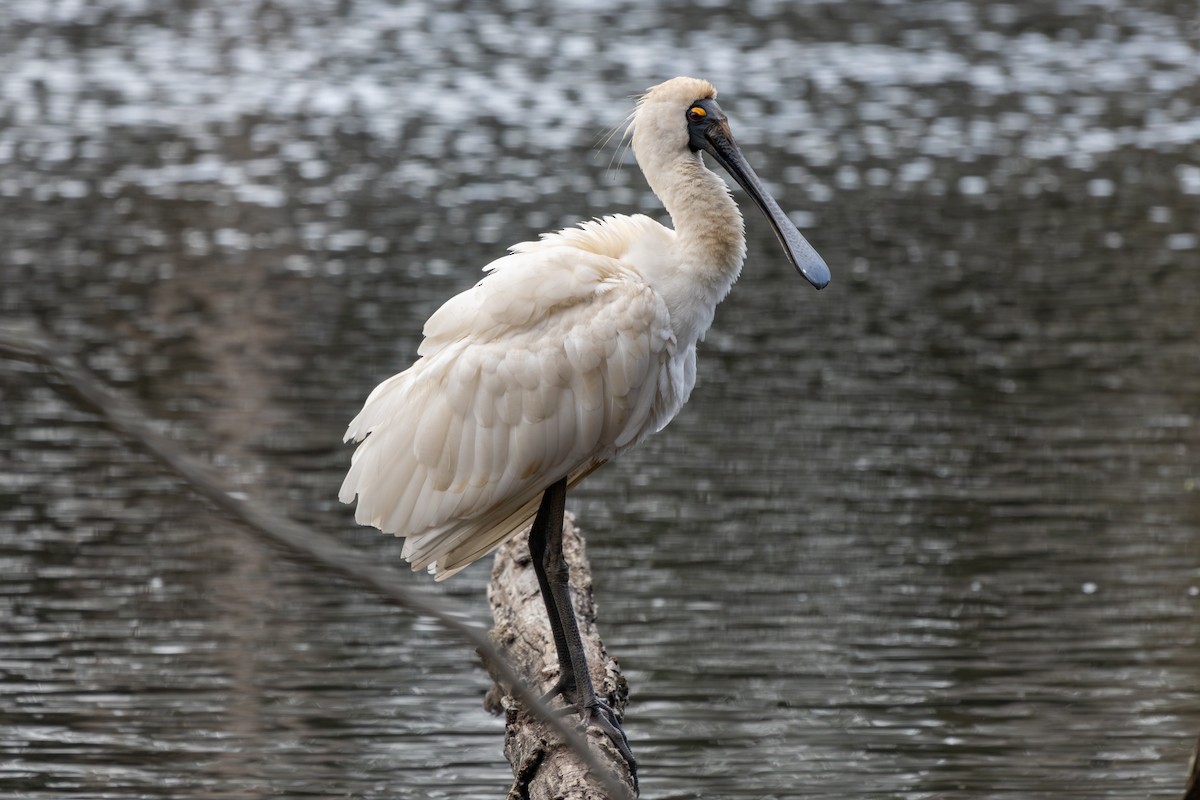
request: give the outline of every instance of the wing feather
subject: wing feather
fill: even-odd
[[[495,261],[486,277],[474,287],[450,300],[430,318],[416,364],[377,386],[347,431],[347,438],[360,441],[339,496],[346,503],[358,496],[357,520],[406,538],[403,554],[418,569],[429,567],[445,578],[494,548],[530,522],[544,488],[564,476],[578,479],[666,423],[663,414],[679,405],[662,396],[675,345],[666,304],[640,276],[612,257],[567,246],[538,247]]]

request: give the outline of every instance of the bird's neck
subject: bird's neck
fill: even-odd
[[[671,324],[681,348],[687,350],[703,337],[713,320],[716,306],[728,293],[739,274],[745,254],[745,240],[742,217],[723,180],[704,166],[698,154],[684,154],[673,163],[645,170],[651,186],[671,216],[676,233],[666,257],[651,269],[647,276],[665,301],[671,315]]]
[[[660,171],[651,186],[669,213],[676,232],[675,248],[679,267],[692,278],[710,286],[717,292],[716,300],[720,300],[739,275],[746,251],[743,218],[724,181],[704,166],[699,154],[685,154],[668,168]]]

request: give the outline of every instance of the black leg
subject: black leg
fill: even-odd
[[[560,693],[574,703],[576,696],[576,686],[572,656],[557,604],[556,593],[546,572],[549,567],[564,574],[558,579],[565,584],[569,579],[568,566],[561,554],[561,533],[565,509],[565,495],[566,479],[546,489],[529,535],[529,544],[533,565],[547,613],[557,652],[560,669],[556,684],[543,699],[547,699]],[[570,617],[578,638],[578,631],[568,593],[568,608],[571,612]],[[555,529],[555,545],[551,547],[548,532]],[[585,679],[590,679],[585,669]]]
[[[570,595],[568,565],[563,554],[562,537],[567,481],[565,477],[545,491],[529,536],[529,543],[533,564],[547,611],[559,661],[559,679],[550,694],[558,692],[576,705],[585,723],[600,728],[610,739],[628,763],[632,773],[636,776],[636,763],[626,737],[610,707],[596,696]]]

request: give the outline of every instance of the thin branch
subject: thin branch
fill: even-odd
[[[224,484],[207,465],[185,454],[146,424],[149,416],[131,402],[105,386],[35,324],[4,323],[0,325],[0,354],[40,363],[58,375],[77,398],[100,415],[112,429],[130,439],[185,482],[191,490],[269,540],[287,548],[309,562],[337,572],[372,589],[382,597],[407,610],[430,617],[471,644],[492,669],[501,675],[527,709],[558,733],[581,758],[613,798],[629,797],[628,790],[605,769],[583,738],[533,693],[488,638],[485,628],[472,620],[470,612],[446,599],[436,597],[425,591],[402,587],[403,573],[367,562],[357,551],[337,543],[331,538],[266,509],[270,506]]]
[[[1200,800],[1200,740],[1198,740],[1190,761],[1183,800]]]

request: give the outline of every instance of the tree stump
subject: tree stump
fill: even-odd
[[[558,677],[557,653],[531,559],[526,534],[520,534],[497,549],[488,595],[495,623],[489,637],[534,692],[548,692]],[[599,800],[608,796],[577,755],[548,725],[526,711],[493,672],[494,684],[485,699],[485,708],[506,718],[505,756],[513,767],[514,780],[508,800]],[[564,522],[563,549],[569,565],[571,594],[597,695],[606,700],[618,714],[623,714],[629,691],[615,658],[608,656],[598,635],[590,569],[583,541],[569,512]],[[636,797],[636,784],[625,761],[603,733],[590,728],[585,736],[595,755],[617,780],[629,788],[629,797]],[[568,721],[575,720],[574,708],[564,710]],[[548,699],[555,707],[565,705],[561,699]]]

